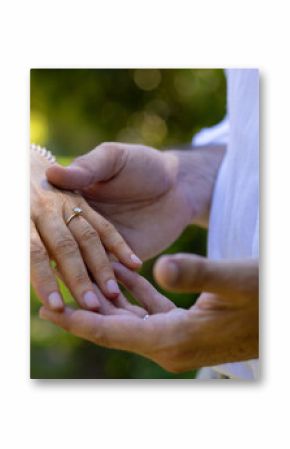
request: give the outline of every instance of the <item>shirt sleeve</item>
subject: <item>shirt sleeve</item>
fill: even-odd
[[[192,144],[195,146],[203,146],[211,144],[224,145],[228,144],[229,138],[229,120],[227,116],[226,116],[223,121],[209,128],[204,128],[200,131],[193,137]]]

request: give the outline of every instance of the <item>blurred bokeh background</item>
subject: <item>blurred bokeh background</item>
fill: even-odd
[[[46,147],[54,153],[60,163],[67,164],[76,156],[85,153],[100,143],[106,141],[118,141],[150,145],[162,151],[171,148],[190,149],[192,137],[202,128],[214,125],[224,118],[226,105],[226,83],[223,70],[219,69],[31,69],[31,141]],[[31,288],[31,377],[40,379],[55,378],[105,378],[109,379],[152,378],[194,378],[195,371],[176,375],[167,372],[152,362],[138,356],[124,352],[100,348],[73,336],[38,318],[39,301]],[[190,225],[178,239],[164,253],[189,252],[200,254],[206,254],[206,231]],[[165,293],[179,306],[188,308],[196,300],[193,295]],[[155,258],[144,263],[141,274],[155,285],[152,275],[152,268]],[[67,302],[74,302],[68,291],[62,284],[63,291]]]

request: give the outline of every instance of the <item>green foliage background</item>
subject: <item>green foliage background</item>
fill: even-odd
[[[66,164],[75,156],[85,153],[103,141],[117,141],[141,143],[153,146],[162,150],[168,148],[190,148],[190,143],[194,134],[203,127],[211,126],[221,120],[225,114],[226,96],[226,82],[222,69],[39,69],[32,69],[31,74],[31,141],[47,147],[56,155],[59,162]],[[135,355],[124,352],[100,348],[73,336],[38,318],[39,302],[32,288],[31,293],[31,378],[38,378],[191,378],[195,377],[195,371],[176,375],[168,373],[154,363]],[[183,252],[206,253],[206,231],[190,225],[180,237],[164,252],[168,253]],[[163,292],[180,306],[189,307],[195,299],[193,295],[170,294]],[[141,274],[154,284],[152,269],[155,258],[144,264]],[[62,286],[66,301],[74,302],[66,288]]]

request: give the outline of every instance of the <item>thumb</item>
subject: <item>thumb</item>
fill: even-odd
[[[98,182],[104,182],[115,176],[121,169],[124,163],[125,158],[124,156],[125,150],[124,146],[117,144],[112,144],[106,143],[95,148],[95,149],[84,155],[75,159],[70,166],[64,167],[58,164],[54,164],[47,169],[46,174],[48,181],[59,188],[70,189],[77,189],[82,190]]]
[[[259,272],[258,260],[254,259],[236,260],[211,260],[200,256],[188,254],[176,254],[178,255],[163,256],[158,259],[154,267],[154,277],[161,286],[169,290],[183,292],[200,292],[204,291],[223,295],[228,297],[235,293],[236,296],[254,296],[258,295]]]
[[[49,182],[59,188],[67,189],[72,190],[80,190],[89,186],[92,182],[92,173],[76,164],[66,167],[64,167],[58,164],[55,164],[46,170],[46,175]]]

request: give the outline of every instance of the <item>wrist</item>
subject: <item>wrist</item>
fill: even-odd
[[[47,168],[51,166],[56,160],[52,153],[45,148],[39,146],[34,144],[30,144],[30,164],[31,178],[31,182],[38,182],[46,181],[46,172]]]
[[[189,209],[190,217],[190,222],[203,227],[207,227],[213,192],[216,179],[225,151],[225,146],[200,147],[190,150],[180,150],[167,152],[176,157],[176,182],[184,198],[185,203]]]
[[[32,218],[35,217],[36,211],[38,210],[39,206],[45,199],[45,201],[57,190],[47,181],[46,174],[46,169],[54,163],[55,159],[48,150],[35,145],[30,145],[30,190],[31,210],[31,214]]]

